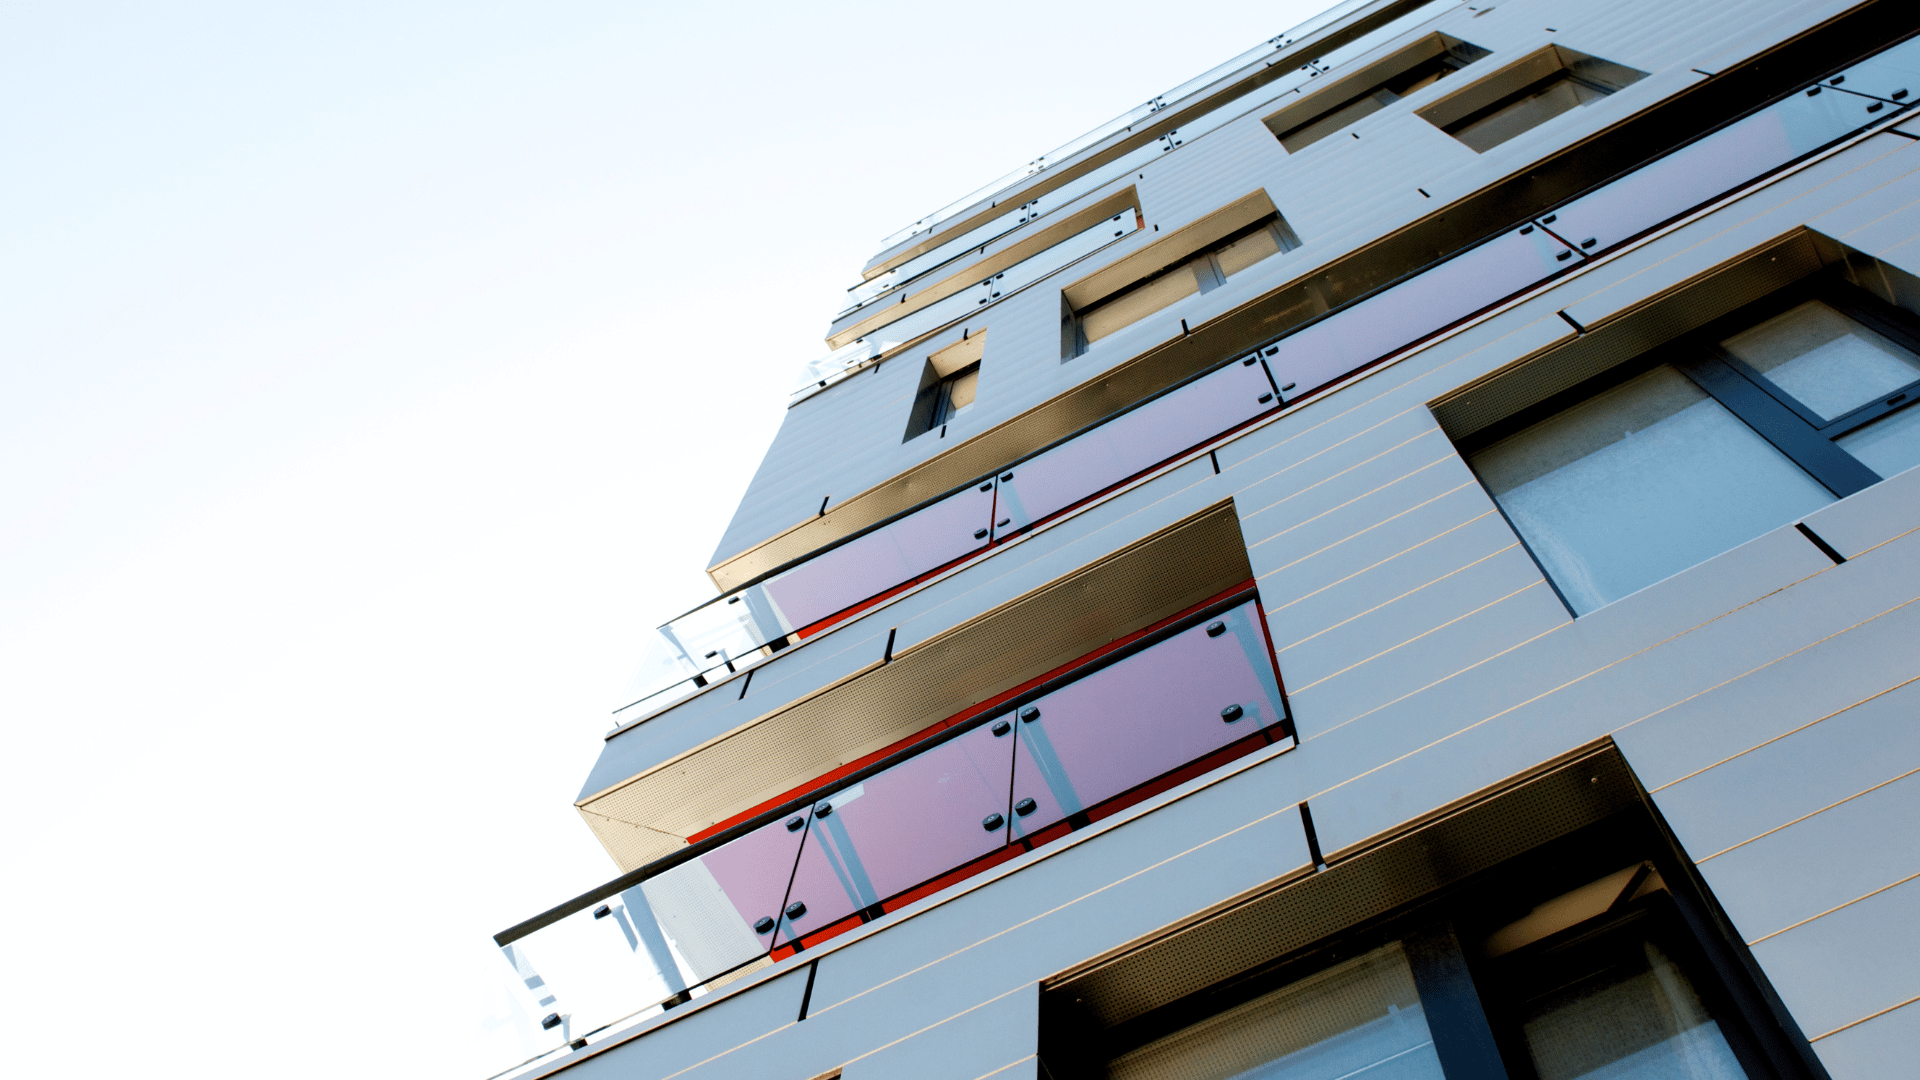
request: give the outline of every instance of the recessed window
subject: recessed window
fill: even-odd
[[[1737,1025],[1726,1021],[1737,1011],[1710,976],[1706,957],[1681,920],[1659,874],[1644,866],[1627,868],[1542,903],[1526,921],[1544,922],[1523,946],[1501,951],[1511,927],[1494,932],[1469,951],[1479,955],[1478,981],[1495,1034],[1504,1036],[1510,1058],[1526,1058],[1538,1080],[1651,1080],[1671,1077],[1689,1080],[1737,1080],[1751,1075],[1742,1061],[1757,1062],[1760,1055]],[[1551,918],[1555,912],[1571,912],[1571,917]]]
[[[1482,431],[1461,445],[1468,461],[1575,615],[1594,610],[1920,462],[1920,411],[1908,408],[1920,393],[1920,328],[1910,315],[1852,286],[1823,279],[1788,288]]]
[[[1559,46],[1549,46],[1417,112],[1421,117],[1478,152],[1486,151],[1564,113],[1596,101],[1644,77],[1647,73]]]
[[[1299,247],[1299,238],[1276,211],[1234,231],[1174,264],[1158,270],[1078,307],[1073,304],[1075,290],[1071,287],[1063,293],[1063,355],[1070,357],[1083,353],[1095,342],[1187,297],[1208,292],[1226,283],[1229,277],[1269,257]]]
[[[1433,34],[1354,74],[1319,88],[1312,95],[1265,118],[1265,123],[1289,153],[1294,153],[1450,75],[1489,53],[1484,48],[1441,34]]]
[[[1746,977],[1741,945],[1697,916],[1709,905],[1675,845],[1637,809],[1626,807],[1582,828],[1496,814],[1457,818],[1425,837],[1408,836],[1335,860],[1329,872],[1298,877],[1266,894],[1043,986],[1039,1053],[1048,1075],[1067,1080],[1529,1080],[1802,1080],[1805,1045],[1782,1031],[1764,990]],[[1631,783],[1626,772],[1588,767],[1549,794],[1523,795],[1534,813],[1589,795],[1578,787]],[[1516,852],[1503,833],[1565,828],[1556,839]],[[1438,849],[1462,863],[1436,879],[1432,853]],[[1488,862],[1496,845],[1513,854]]]
[[[974,404],[977,394],[984,343],[984,331],[969,334],[966,338],[929,356],[923,371],[904,439],[910,439],[931,431],[945,433],[946,427]]]

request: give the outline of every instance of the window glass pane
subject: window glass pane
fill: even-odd
[[[1283,709],[1256,606],[1250,602],[1225,612],[1208,625],[1196,626],[1034,701],[1032,709],[1021,709],[1013,779],[1015,837],[1030,836],[1067,816],[1098,808],[1105,801],[1283,720]]]
[[[1476,453],[1470,462],[1577,614],[1586,613],[1832,502],[1834,496],[1670,365],[1662,365]]]
[[[1824,303],[1811,300],[1723,341],[1722,347],[1757,370],[1823,418],[1834,419],[1920,378],[1920,363],[1911,353]]]
[[[1253,233],[1219,249],[1216,255],[1222,274],[1231,275],[1267,257],[1279,253],[1280,247],[1271,227],[1259,229]]]
[[[1111,1060],[1107,1077],[1117,1080],[1334,1080],[1350,1077],[1368,1080],[1444,1080],[1404,950],[1397,942],[1243,1004]]]
[[[1517,99],[1475,120],[1448,132],[1478,152],[1484,152],[1565,112],[1605,96],[1609,91],[1584,84],[1564,74],[1532,89]]]
[[[1920,464],[1920,408],[1908,407],[1879,419],[1835,440],[1837,444],[1885,478]]]
[[[1096,341],[1112,333],[1199,291],[1198,282],[1191,267],[1181,266],[1160,277],[1099,305],[1082,315],[1082,327],[1088,341]]]
[[[1356,99],[1280,137],[1280,141],[1289,153],[1296,153],[1308,146],[1383,108],[1397,99],[1387,92],[1373,92]]]
[[[952,380],[952,386],[948,386],[947,395],[947,403],[955,413],[973,404],[973,392],[979,388],[979,367],[974,367],[968,371],[963,371]]]
[[[1682,970],[1652,941],[1641,941],[1638,949],[1614,952],[1611,963],[1534,1003],[1523,1029],[1540,1080],[1738,1080],[1747,1076]]]

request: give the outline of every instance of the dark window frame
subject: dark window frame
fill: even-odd
[[[1670,364],[1840,498],[1885,479],[1832,442],[1867,424],[1920,402],[1920,378],[1828,422],[1754,369],[1719,348],[1718,342],[1803,302],[1818,299],[1920,357],[1920,318],[1849,282],[1826,274],[1816,274],[1751,302],[1672,341],[1656,347],[1455,441],[1464,458],[1662,364]]]
[[[1105,308],[1125,302],[1138,293],[1176,273],[1192,272],[1198,290],[1139,317],[1126,325],[1130,326],[1195,296],[1204,295],[1228,283],[1230,277],[1219,264],[1218,253],[1258,233],[1265,232],[1272,237],[1278,250],[1259,261],[1284,255],[1299,248],[1303,243],[1282,214],[1274,211],[1182,257],[1177,261],[1126,285],[1080,308],[1075,308],[1062,296],[1063,361],[1084,355],[1093,344],[1085,329],[1085,319]]]
[[[1840,500],[1885,479],[1835,442],[1838,438],[1900,410],[1920,404],[1920,378],[1828,422],[1756,370],[1719,348],[1718,342],[1808,300],[1820,300],[1920,357],[1920,318],[1828,270],[1796,281],[1454,441],[1457,450],[1470,467],[1473,454],[1661,365],[1670,364]],[[1488,495],[1569,613],[1579,615],[1533,549],[1533,542],[1515,525],[1497,496]]]
[[[1801,1033],[1779,1029],[1773,1018],[1777,1005],[1754,979],[1756,972],[1687,860],[1664,828],[1638,815],[1616,814],[1425,896],[1108,1029],[1095,1039],[1067,1030],[1043,1012],[1041,1057],[1054,1080],[1100,1080],[1107,1060],[1398,940],[1404,946],[1441,1069],[1450,1080],[1538,1080],[1520,1025],[1524,990],[1515,972],[1538,967],[1558,954],[1648,929],[1689,978],[1750,1080],[1812,1080],[1815,1074],[1797,1043]],[[1637,863],[1641,867],[1606,911],[1495,958],[1476,956],[1461,942],[1475,941],[1543,903]],[[1654,873],[1665,888],[1636,899],[1632,895]]]

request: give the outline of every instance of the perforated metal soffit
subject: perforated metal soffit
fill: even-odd
[[[1393,910],[1445,886],[1640,803],[1637,786],[1619,751],[1607,742],[1494,792],[1479,794],[1425,818],[1360,852],[1335,854],[1331,867],[1049,982],[1045,991],[1075,1002],[1073,1008],[1101,1028],[1113,1026]]]
[[[623,870],[636,868],[679,847],[683,839],[962,711],[1245,581],[1252,575],[1234,507],[1228,500],[893,656],[812,696],[784,706],[643,774],[580,802],[579,810]]]

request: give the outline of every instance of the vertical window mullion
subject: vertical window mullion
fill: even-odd
[[[1508,1075],[1490,1024],[1455,933],[1449,924],[1439,923],[1405,938],[1403,942],[1440,1064],[1449,1080],[1506,1080]]]
[[[1839,497],[1845,497],[1881,480],[1879,475],[1833,443],[1800,416],[1714,354],[1703,349],[1687,349],[1673,357],[1674,366],[1747,425]]]

